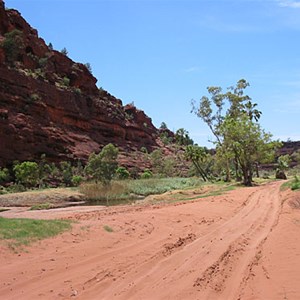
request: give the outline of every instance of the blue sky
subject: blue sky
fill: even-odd
[[[172,131],[182,127],[188,130],[193,140],[201,145],[211,146],[207,139],[213,138],[204,123],[191,113],[190,99],[199,100],[206,92],[206,86],[220,86],[227,88],[243,78],[249,82],[248,94],[263,112],[260,123],[265,130],[272,133],[275,139],[288,140],[300,140],[300,0],[154,0],[5,0],[6,7],[18,9],[32,27],[36,28],[47,44],[51,42],[56,50],[66,47],[71,59],[84,63],[89,62],[100,86],[119,98],[126,104],[133,101],[136,106],[150,116],[157,127],[164,121]]]

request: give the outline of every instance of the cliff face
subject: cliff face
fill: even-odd
[[[97,80],[92,75],[85,65],[74,62],[65,55],[48,47],[43,39],[39,38],[36,30],[31,27],[16,10],[5,10],[4,3],[0,0],[0,63],[0,166],[11,164],[15,160],[31,160],[38,159],[43,153],[53,161],[78,159],[85,160],[91,152],[97,152],[106,144],[113,143],[119,147],[125,152],[139,149],[143,146],[151,149],[156,146],[157,129],[153,125],[150,118],[141,111],[130,105],[123,106],[121,100],[117,99],[104,90],[99,90],[96,85]]]

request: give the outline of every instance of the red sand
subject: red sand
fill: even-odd
[[[300,299],[300,211],[295,204],[300,197],[300,193],[280,192],[280,181],[259,187],[244,188],[218,196],[200,199],[195,201],[165,205],[127,206],[108,208],[98,207],[51,210],[46,212],[2,212],[2,216],[14,216],[51,218],[62,217],[78,220],[71,231],[54,238],[35,243],[24,251],[16,254],[2,245],[0,261],[0,299],[177,299]],[[103,229],[104,224],[110,226],[114,232],[108,232]]]

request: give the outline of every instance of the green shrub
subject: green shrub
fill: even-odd
[[[129,172],[125,167],[118,167],[116,171],[116,172],[118,179],[124,180],[122,179],[128,179],[130,177],[130,173]]]
[[[106,225],[104,225],[103,228],[104,230],[110,233],[114,231],[113,230],[110,226]]]
[[[66,186],[70,186],[72,183],[73,176],[73,172],[71,163],[66,161],[62,161],[61,163],[60,161],[60,168],[62,177],[62,181]]]
[[[43,203],[34,205],[29,209],[31,210],[47,210],[52,208],[53,206],[52,204],[47,202],[48,203]]]
[[[43,57],[39,59],[38,63],[40,68],[44,68],[47,64],[48,58],[47,57]]]
[[[75,186],[79,186],[82,182],[83,181],[83,177],[79,175],[74,175],[72,178],[72,184]]]
[[[1,46],[4,50],[7,62],[14,64],[14,62],[18,60],[18,57],[21,51],[24,47],[24,43],[22,34],[23,33],[19,30],[16,29],[10,32],[9,32],[4,35],[5,39],[2,41]]]
[[[73,89],[75,90],[74,91],[77,95],[81,95],[82,93],[81,89],[77,87]]]
[[[104,147],[99,154],[92,153],[89,158],[85,170],[86,174],[90,176],[97,181],[101,182],[105,185],[109,185],[115,174],[118,165],[117,160],[118,152],[118,148],[111,144],[109,144]]]
[[[14,184],[6,188],[6,191],[9,193],[15,193],[24,192],[26,191],[26,187],[23,185],[19,183],[15,184]]]
[[[140,151],[146,154],[148,153],[148,151],[146,147],[142,146],[140,149]]]
[[[36,102],[40,100],[40,96],[38,94],[34,93],[30,95],[30,102]]]
[[[21,163],[14,166],[13,171],[15,172],[15,176],[17,181],[18,182],[25,185],[27,187],[33,187],[37,185],[39,177],[39,167],[37,163],[29,161],[26,161]]]
[[[64,86],[69,87],[70,83],[70,79],[69,78],[65,76],[66,77],[63,77],[62,81]]]
[[[295,177],[291,185],[291,190],[296,190],[300,189],[300,180],[297,175],[296,177],[295,175]]]
[[[61,51],[60,51],[63,55],[68,56],[68,52],[65,46]]]
[[[10,177],[9,170],[6,168],[0,168],[0,184],[4,183],[8,181]]]
[[[147,169],[141,174],[141,178],[144,179],[148,179],[153,177],[153,175],[151,171]]]
[[[84,64],[87,69],[90,73],[91,75],[92,73],[92,68],[90,63],[86,63]]]

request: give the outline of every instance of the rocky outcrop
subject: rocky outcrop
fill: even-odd
[[[91,152],[97,152],[106,144],[113,143],[119,147],[124,153],[145,147],[149,150],[157,146],[156,141],[158,132],[147,115],[132,105],[123,106],[121,100],[117,99],[105,91],[96,87],[97,80],[89,71],[85,65],[73,61],[65,55],[48,47],[38,35],[37,31],[28,24],[16,10],[6,10],[2,0],[0,0],[0,40],[2,44],[8,37],[7,33],[16,32],[16,36],[22,41],[17,50],[17,54],[14,61],[10,60],[5,48],[0,48],[0,167],[11,164],[15,160],[32,160],[39,159],[42,153],[52,161],[86,159]]]

